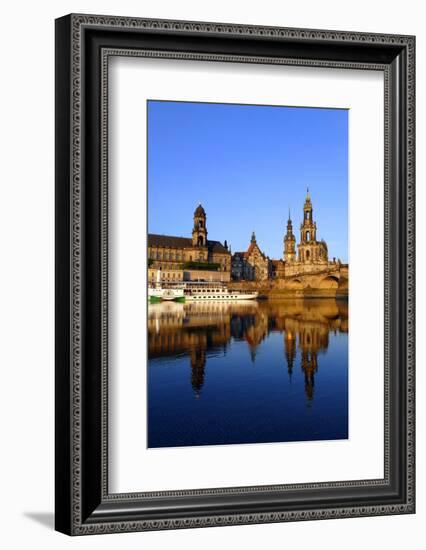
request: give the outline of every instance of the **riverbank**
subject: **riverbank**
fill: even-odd
[[[308,287],[306,288],[286,288],[278,287],[272,282],[266,282],[239,281],[237,282],[231,282],[227,285],[230,290],[249,291],[257,291],[259,294],[259,298],[267,299],[271,301],[300,298],[308,299],[317,298],[328,298],[348,300],[348,288],[325,288],[320,289]]]

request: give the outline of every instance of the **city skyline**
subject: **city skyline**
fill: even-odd
[[[196,206],[201,203],[207,214],[208,238],[221,241],[228,240],[233,252],[247,250],[251,235],[255,231],[259,245],[270,258],[283,258],[283,239],[290,209],[297,244],[300,240],[299,228],[303,218],[303,205],[308,187],[312,199],[313,216],[318,228],[318,240],[324,239],[328,244],[330,258],[339,258],[344,262],[348,262],[348,150],[348,110],[180,102],[148,101],[148,232],[154,234],[188,236],[192,229],[188,223]]]

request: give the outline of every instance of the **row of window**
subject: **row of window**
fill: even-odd
[[[161,274],[161,278],[162,280],[166,279],[171,280],[182,280],[182,274],[179,270],[179,272],[162,272]],[[156,276],[153,272],[151,275],[151,279],[152,281],[156,280]]]
[[[164,251],[149,250],[148,255],[149,259],[155,260],[159,260],[178,261],[184,260],[184,255],[180,252],[175,252],[177,253],[172,252]]]
[[[305,252],[301,251],[300,254],[300,260],[302,261],[312,259],[321,259],[324,257],[324,253],[323,249],[319,248],[321,249],[316,248],[314,251],[306,250]]]
[[[195,292],[196,294],[201,293],[210,293],[217,292],[217,289],[212,289],[200,288],[202,289],[197,289]]]
[[[211,295],[206,296],[195,294],[197,295],[199,299],[223,299],[225,296],[225,295],[215,295],[211,296]],[[240,297],[230,294],[232,295],[226,295],[226,297],[227,300],[236,300]]]
[[[152,260],[177,261],[184,261],[185,259],[183,254],[179,252],[173,253],[175,252],[166,252],[158,251],[153,250],[148,252],[148,258]],[[197,261],[207,261],[203,254],[200,254],[196,260]],[[226,268],[227,263],[224,259],[219,262],[223,268]],[[193,257],[191,254],[188,261],[193,261]]]

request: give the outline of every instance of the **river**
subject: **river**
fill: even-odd
[[[147,377],[148,399],[148,448],[165,447],[346,439],[348,435],[348,302],[344,300],[324,299],[297,299],[278,301],[263,301],[192,303],[183,304],[168,302],[148,306],[148,370]]]

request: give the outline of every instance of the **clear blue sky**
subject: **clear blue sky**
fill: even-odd
[[[281,258],[288,213],[290,207],[297,244],[300,236],[299,229],[307,186],[311,195],[314,219],[317,223],[317,238],[327,240],[330,258],[348,259],[348,110],[328,109],[153,101],[148,102],[148,229],[150,233],[191,237],[194,210],[200,201],[206,210],[208,237],[213,240],[228,241],[233,252],[247,250],[253,229],[260,247],[270,258]]]

